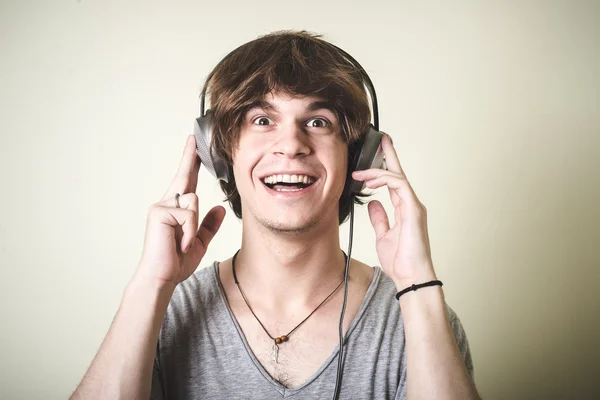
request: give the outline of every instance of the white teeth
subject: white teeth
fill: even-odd
[[[269,184],[274,184],[282,182],[287,183],[298,183],[309,184],[314,182],[314,178],[307,175],[303,175],[291,174],[293,175],[285,174],[281,174],[277,175],[273,175],[269,176],[263,178],[264,183]]]

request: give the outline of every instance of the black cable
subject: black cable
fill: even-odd
[[[354,211],[354,198],[352,198],[350,212],[350,225],[348,249],[348,253],[346,258],[346,262],[344,276],[344,295],[343,304],[340,316],[339,327],[339,344],[338,363],[335,388],[333,399],[338,400],[341,385],[343,366],[343,321],[347,302],[348,282],[348,275],[351,256],[353,233]]]

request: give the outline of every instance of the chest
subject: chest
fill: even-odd
[[[268,333],[263,328],[254,316],[239,304],[233,310],[239,325],[243,332],[247,343],[254,356],[269,375],[283,386],[289,388],[299,387],[318,371],[329,358],[337,351],[339,344],[339,320],[341,308],[341,303],[319,310],[289,335],[287,341],[277,344],[268,336],[277,337],[287,334],[307,316],[299,316],[285,320],[261,321]],[[346,310],[342,331],[346,332],[359,307],[355,302],[350,302]]]
[[[271,377],[285,387],[291,388],[298,387],[316,373],[329,357],[336,351],[339,344],[339,338],[337,334],[337,328],[333,326],[327,330],[314,324],[307,327],[307,331],[296,331],[289,336],[288,340],[280,344],[275,344],[262,329],[258,330],[251,329],[246,339],[255,356]],[[308,328],[315,329],[308,331]]]
[[[340,317],[343,301],[343,290],[339,290],[321,306],[316,304],[307,305],[301,310],[291,310],[295,315],[282,313],[254,306],[252,312],[229,273],[224,279],[224,291],[231,311],[243,335],[244,345],[256,364],[258,362],[266,374],[286,388],[296,388],[302,386],[309,379],[330,364],[324,365],[330,358],[334,358],[337,354],[339,343],[339,331]],[[345,335],[358,314],[370,284],[373,280],[373,269],[365,265],[361,264],[350,269],[348,291],[348,300],[341,329]],[[284,335],[288,336],[288,340],[276,345],[273,339]],[[324,291],[323,296],[324,299],[328,291]]]

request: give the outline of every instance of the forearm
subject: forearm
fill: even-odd
[[[407,364],[407,396],[408,400],[443,399],[480,399],[476,389],[469,376],[463,359],[457,345],[447,316],[443,292],[441,286],[432,286],[408,292],[399,298],[405,329]],[[407,287],[403,284],[401,288]]]
[[[165,287],[154,283],[134,279],[128,284],[123,296],[121,304],[113,322],[97,354],[79,386],[73,394],[70,400],[87,399],[148,399],[150,395],[153,365],[160,328],[175,287]]]

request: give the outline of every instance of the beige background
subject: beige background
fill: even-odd
[[[140,256],[147,208],[161,197],[176,170],[187,134],[199,110],[198,91],[208,71],[231,49],[262,34],[281,29],[305,29],[320,33],[355,56],[369,72],[379,94],[382,129],[392,135],[408,178],[428,210],[434,261],[449,304],[456,310],[468,334],[474,359],[476,382],[484,399],[599,399],[598,371],[600,312],[600,234],[600,106],[600,9],[598,1],[427,2],[419,1],[311,1],[45,1],[1,1],[0,5],[0,175],[2,182],[0,237],[0,399],[60,399],[68,397],[84,374],[107,331]],[[237,247],[241,225],[230,212],[202,265],[231,256]],[[373,233],[365,208],[357,209],[354,256],[373,265],[377,263]],[[223,200],[216,183],[204,170],[200,176],[201,213]],[[342,245],[346,248],[348,225],[342,227]],[[377,195],[390,207],[385,190]]]

